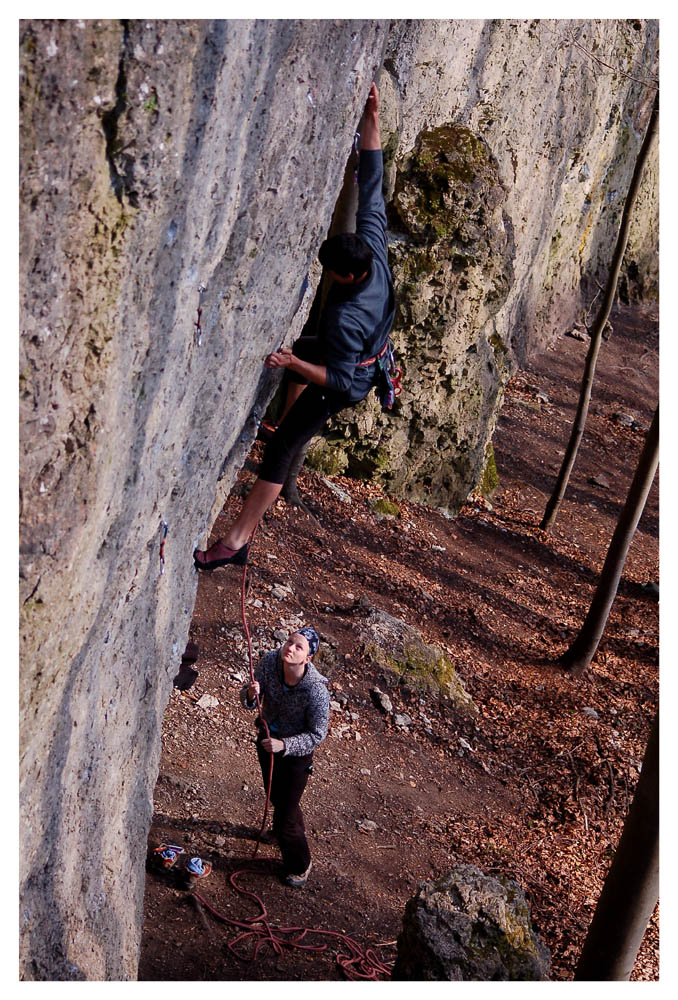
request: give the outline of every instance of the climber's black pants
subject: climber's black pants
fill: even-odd
[[[350,404],[343,393],[337,393],[315,384],[310,384],[304,390],[287,415],[266,447],[258,475],[260,479],[271,483],[284,484],[293,460],[303,446],[320,431],[329,418]]]
[[[273,773],[271,791],[271,802],[274,808],[273,821],[273,831],[278,840],[285,874],[302,874],[308,868],[311,857],[306,837],[303,816],[300,806],[300,801],[306,786],[309,776],[308,768],[312,765],[313,755],[297,756],[284,756],[281,752],[273,755]],[[269,772],[271,755],[258,745],[257,750],[265,788],[268,787]]]
[[[353,403],[347,393],[340,393],[312,383],[296,373],[286,370],[282,386],[285,390],[289,382],[308,386],[296,401],[270,441],[267,445],[258,475],[264,481],[277,484],[284,484],[293,460],[303,446],[320,431],[330,417]],[[294,344],[293,351],[295,355],[314,364],[322,364],[316,338],[302,338]]]

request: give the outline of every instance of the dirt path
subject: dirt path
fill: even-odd
[[[382,493],[371,485],[340,478],[331,481],[348,495],[348,503],[312,473],[302,473],[301,489],[318,514],[315,519],[280,501],[264,522],[252,555],[247,609],[256,652],[275,647],[274,631],[312,622],[335,656],[327,669],[335,702],[329,736],[320,748],[303,802],[314,867],[306,890],[291,890],[278,882],[278,851],[267,845],[249,862],[264,803],[253,743],[252,717],[239,706],[238,692],[248,670],[239,607],[240,572],[230,567],[201,577],[191,636],[201,649],[199,678],[189,694],[216,696],[219,706],[206,710],[175,690],[166,711],[150,846],[171,839],[215,866],[199,891],[220,912],[240,921],[257,909],[233,891],[229,873],[247,865],[255,870],[240,881],[264,898],[272,923],[345,931],[391,963],[405,905],[421,880],[441,876],[457,861],[513,875],[529,897],[534,926],[552,952],[552,978],[569,980],[633,792],[658,697],[658,606],[641,586],[658,578],[658,489],[654,486],[632,547],[614,609],[591,671],[579,682],[563,675],[554,663],[583,620],[657,400],[657,319],[650,313],[625,309],[614,317],[614,333],[602,349],[587,432],[559,520],[548,537],[537,529],[572,420],[586,344],[568,337],[516,376],[509,385],[494,440],[500,484],[490,503],[471,499],[454,521],[424,507],[399,500],[400,517],[378,522],[368,502]],[[161,875],[148,873],[140,977],[145,980],[341,980],[334,945],[323,953],[285,952],[279,957],[263,946],[255,963],[240,962],[224,945],[237,931],[200,916],[182,891]],[[388,690],[395,708],[413,719],[408,730],[397,729],[372,703],[368,689],[390,681],[366,668],[358,638],[359,598],[419,628],[426,639],[444,646],[480,711],[475,723],[453,711],[445,701],[397,686]],[[655,913],[633,976],[645,980],[658,978],[658,917]],[[217,538],[240,501],[233,497],[215,526]],[[281,583],[291,588],[280,600],[270,590]],[[360,829],[370,819],[377,829]]]

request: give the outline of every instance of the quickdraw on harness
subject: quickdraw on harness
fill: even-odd
[[[381,404],[382,410],[387,413],[392,407],[396,397],[400,395],[402,388],[401,384],[402,370],[396,366],[394,351],[389,337],[382,349],[377,355],[359,363],[357,367],[366,367],[376,362],[380,371],[378,383],[375,387]]]
[[[202,330],[201,324],[202,304],[203,293],[207,290],[204,284],[200,283],[198,286],[199,298],[199,303],[197,313],[197,322],[194,323],[195,331],[195,335],[197,346],[201,346]]]

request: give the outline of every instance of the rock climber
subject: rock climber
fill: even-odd
[[[255,680],[241,688],[241,701],[246,708],[254,709],[260,697],[262,715],[268,725],[270,736],[266,736],[264,727],[258,718],[259,732],[257,750],[265,788],[268,788],[271,753],[273,757],[273,766],[270,799],[274,809],[272,832],[281,850],[284,882],[293,887],[302,887],[307,881],[311,867],[311,855],[306,837],[300,801],[312,770],[314,748],[327,736],[329,713],[328,682],[310,662],[319,648],[319,637],[313,627],[305,626],[290,636],[279,650],[272,650],[263,656],[255,672]]]
[[[279,495],[295,456],[335,413],[362,400],[383,375],[378,361],[387,349],[395,310],[394,288],[387,257],[385,207],[382,192],[383,162],[379,122],[379,97],[376,85],[372,83],[360,125],[358,183],[358,207],[355,233],[336,235],[325,240],[319,249],[319,260],[332,281],[318,320],[318,336],[299,338],[292,349],[283,348],[266,356],[265,367],[285,369],[286,401],[281,420],[267,445],[257,479],[227,534],[206,550],[194,550],[194,563],[198,570],[211,570],[229,563],[244,565],[247,561],[249,541],[262,516]]]

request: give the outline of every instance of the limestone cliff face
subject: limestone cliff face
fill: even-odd
[[[271,385],[262,372],[263,357],[283,338],[299,334],[307,271],[329,223],[345,158],[370,80],[381,60],[387,30],[379,22],[24,22],[21,27],[21,275],[22,279],[21,408],[21,657],[22,969],[26,978],[135,978],[143,893],[145,845],[158,762],[162,714],[186,639],[197,585],[191,554],[204,535],[221,471],[230,482],[254,436],[253,407],[264,405]],[[159,573],[162,520],[168,524],[164,574]],[[201,344],[196,337],[200,282],[207,287],[202,296]]]
[[[328,226],[368,84],[380,67],[388,157],[394,270],[401,294],[396,337],[411,386],[428,383],[431,393],[410,393],[388,427],[364,405],[360,418],[379,425],[379,446],[392,439],[408,462],[419,433],[426,452],[434,443],[433,407],[454,396],[441,448],[455,478],[426,461],[397,486],[459,496],[481,464],[507,370],[532,346],[556,336],[581,304],[580,284],[602,274],[633,159],[651,105],[651,91],[593,61],[585,50],[640,79],[656,73],[657,22],[27,21],[21,23],[21,348],[21,965],[28,979],[128,979],[136,977],[146,845],[159,752],[161,719],[188,631],[197,582],[190,560],[248,449],[275,382],[261,369],[264,354],[300,332],[318,275],[311,263]],[[630,249],[635,267],[628,289],[653,287],[656,206],[649,179]],[[423,187],[429,153],[439,185]],[[409,348],[431,354],[410,362]]]

